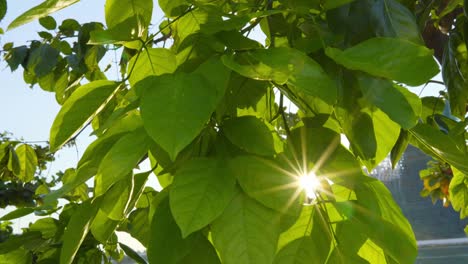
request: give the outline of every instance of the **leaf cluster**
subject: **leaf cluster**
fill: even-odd
[[[14,20],[9,29],[37,19],[46,30],[39,34],[42,40],[23,47],[6,44],[4,57],[12,71],[22,66],[26,82],[53,93],[62,106],[50,130],[50,151],[56,152],[79,135],[90,124],[97,139],[89,145],[75,168],[66,171],[61,179],[62,186],[44,195],[42,207],[19,209],[1,218],[8,221],[34,212],[46,214],[56,211],[56,200],[64,197],[72,201],[61,210],[59,219],[49,217],[38,220],[20,235],[3,242],[0,257],[21,261],[34,259],[37,263],[94,263],[121,259],[123,253],[141,263],[147,262],[128,246],[117,242],[115,231],[127,232],[146,246],[149,263],[242,263],[246,264],[319,263],[414,263],[417,253],[416,241],[411,226],[383,184],[365,175],[363,167],[370,171],[389,155],[395,165],[410,143],[453,167],[454,175],[449,190],[453,207],[466,215],[468,203],[466,179],[468,174],[465,129],[466,102],[463,71],[466,47],[463,37],[451,32],[446,62],[442,67],[448,98],[419,97],[407,88],[426,84],[440,71],[433,52],[425,45],[416,7],[396,0],[257,1],[196,0],[157,1],[166,18],[156,27],[151,26],[154,2],[150,0],[105,0],[105,25],[92,22],[81,25],[72,19],[64,20],[59,28],[50,14],[78,1],[48,0]],[[98,64],[109,49],[119,54],[119,77],[112,77]],[[319,187],[308,197],[299,183],[302,176],[316,174]],[[155,174],[162,188],[160,193],[144,185]],[[152,163],[152,170],[138,174],[136,170],[147,158]],[[250,36],[255,29],[265,36],[264,44]],[[343,134],[350,141],[349,149],[339,142]],[[11,171],[21,172],[12,160]],[[295,111],[285,106],[289,102],[299,110]],[[92,189],[85,184],[90,179],[94,181]]]

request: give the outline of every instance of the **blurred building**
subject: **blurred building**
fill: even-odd
[[[434,205],[429,197],[425,198],[420,196],[420,192],[423,188],[423,183],[419,177],[419,171],[426,168],[426,164],[431,158],[410,145],[395,170],[391,170],[391,165],[389,160],[385,160],[377,169],[372,172],[372,176],[381,180],[391,191],[396,201],[411,224],[418,242],[419,254],[416,264],[464,264],[468,263],[468,239],[464,233],[464,229],[468,222],[467,220],[460,220],[459,213],[454,211],[451,207],[444,208],[440,200]]]

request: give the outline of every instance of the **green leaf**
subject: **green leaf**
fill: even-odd
[[[279,238],[277,247],[278,251],[284,247],[289,243],[302,237],[310,235],[312,230],[313,216],[315,212],[314,206],[308,205],[303,205],[300,215],[297,219],[292,226],[289,227],[286,231],[282,232]]]
[[[50,145],[51,151],[56,151],[72,137],[84,124],[92,119],[95,115],[101,111],[118,87],[119,84],[111,81],[99,80],[81,86],[73,92],[73,93],[63,105],[56,117],[51,128],[50,137]]]
[[[349,69],[363,71],[373,75],[386,78],[414,86],[420,85],[425,83],[439,72],[439,68],[433,57],[433,52],[427,48],[402,39],[388,38],[379,37],[369,39],[343,51],[331,47],[326,48],[326,54],[338,63]],[[382,47],[385,47],[385,52],[382,52]]]
[[[93,219],[97,209],[96,203],[97,202],[93,203],[89,200],[79,205],[79,206],[73,213],[64,232],[63,238],[63,242],[60,255],[60,264],[71,264],[77,252],[85,238],[89,230],[92,219]]]
[[[128,176],[136,166],[142,158],[148,151],[151,140],[143,129],[139,129],[123,136],[111,147],[109,151],[104,157],[101,162],[96,176],[95,191],[95,195],[98,196],[104,194],[112,185]]]
[[[413,136],[417,143],[421,145],[417,146],[423,151],[429,155],[432,155],[448,163],[459,170],[464,174],[468,175],[468,165],[466,161],[468,159],[468,155],[464,151],[460,150],[452,137],[429,125],[425,124],[419,124],[410,130],[410,132]]]
[[[45,239],[49,239],[55,237],[57,232],[58,232],[59,226],[59,222],[58,220],[51,217],[46,217],[48,218],[43,218],[39,219],[35,222],[29,226],[29,230],[32,231],[37,231],[41,232],[43,238]]]
[[[275,162],[253,156],[238,156],[230,161],[230,165],[236,176],[239,183],[242,188],[248,195],[264,205],[279,212],[291,214],[299,216],[301,209],[302,197],[300,188],[298,184],[298,176],[288,174]]]
[[[119,243],[119,245],[125,253],[125,254],[136,262],[136,263],[141,264],[147,264],[146,260],[142,258],[139,254],[130,247],[125,244],[121,243]]]
[[[151,75],[162,75],[168,73],[172,73],[176,70],[177,66],[176,56],[171,50],[163,48],[147,48],[138,56],[133,56],[128,63],[129,81],[132,86],[133,86],[139,81]]]
[[[280,250],[277,254],[275,258],[274,264],[308,264],[312,260],[317,263],[325,263],[318,260],[316,254],[319,252],[315,252],[315,244],[313,238],[308,236],[304,236],[293,241],[288,244]]]
[[[19,65],[23,64],[25,60],[27,57],[29,50],[27,46],[20,46],[18,47],[12,48],[12,49],[8,51],[4,58],[8,64],[9,68],[10,66],[11,71],[15,71],[19,66]]]
[[[27,66],[28,71],[35,74],[39,78],[43,77],[47,75],[53,71],[56,66],[58,62],[59,56],[59,51],[48,44],[41,44],[38,48],[32,49],[30,55],[28,59]]]
[[[178,264],[193,263],[205,263],[209,264],[214,263],[220,263],[215,251],[213,247],[209,247],[209,242],[199,233],[192,234],[186,238],[183,238],[179,228],[173,218],[169,206],[169,202],[166,197],[158,206],[152,220],[151,227],[151,233],[148,245],[148,258],[150,263]]]
[[[281,234],[278,246],[278,250],[274,264],[287,263],[307,263],[308,260],[312,259],[318,263],[325,263],[329,252],[333,236],[325,219],[329,219],[328,212],[327,210],[322,210],[316,205],[308,205],[303,207],[303,210],[299,219],[294,225],[285,232]]]
[[[283,47],[282,48],[260,49],[237,53],[232,55],[224,55],[222,58],[223,63],[228,67],[242,75],[253,79],[260,80],[274,81],[279,84],[285,84],[292,85],[301,91],[309,95],[318,97],[328,103],[332,103],[336,100],[337,94],[336,86],[331,80],[318,63],[313,60],[305,54],[297,50]],[[309,84],[314,83],[314,85]]]
[[[19,248],[32,246],[38,243],[42,243],[43,241],[41,232],[33,231],[30,232],[24,232],[23,234],[19,235],[13,235],[9,237],[6,241],[2,242],[2,247],[0,247],[0,256],[9,252],[11,252]],[[9,263],[11,262],[7,262],[5,263]],[[30,263],[32,262],[27,262]]]
[[[468,178],[466,174],[464,174],[458,170],[453,168],[453,178],[451,179],[449,187],[450,201],[453,207],[453,209],[460,212],[460,218],[462,219],[468,216]]]
[[[371,158],[365,161],[364,162],[368,170],[371,170],[377,166],[380,162],[386,158],[391,151],[398,139],[400,131],[400,127],[381,111],[377,110],[372,112],[368,111],[368,114],[371,116],[372,120],[374,134],[376,141],[376,153],[374,158]],[[357,132],[363,128],[356,127]]]
[[[132,176],[125,179],[118,181],[110,187],[103,197],[100,206],[100,210],[106,214],[109,219],[114,220],[122,220],[126,215],[125,213],[128,206],[129,201],[133,187],[133,176]]]
[[[12,145],[9,145],[9,156],[7,168],[11,171],[13,172],[13,174],[17,176],[21,174],[21,164],[18,156],[15,150]]]
[[[36,210],[35,208],[25,207],[21,207],[23,208],[18,208],[4,215],[0,218],[0,221],[6,221],[15,219],[28,215],[32,213]]]
[[[168,152],[171,159],[174,160],[179,152],[188,145],[201,131],[210,118],[216,107],[218,95],[216,88],[211,86],[209,82],[199,74],[188,74],[179,72],[174,74],[158,76],[151,76],[139,82],[136,87],[140,94],[141,106],[141,112],[145,128],[149,134],[164,150]]]
[[[158,0],[159,5],[162,10],[167,17],[176,17],[182,14],[189,7],[190,3],[185,0]]]
[[[5,0],[1,0],[0,3],[0,21],[2,21],[6,14],[7,10],[7,1]]]
[[[412,93],[405,88],[391,83],[390,81],[378,78],[372,78],[361,74],[358,79],[363,95],[364,99],[368,101],[379,108],[389,116],[392,120],[400,125],[403,129],[409,129],[417,124],[422,108],[421,101],[418,96]]]
[[[1,254],[0,257],[0,263],[5,263],[5,264],[9,263],[22,264],[28,264],[33,263],[33,256],[31,252],[21,247],[18,248],[5,254]]]
[[[147,248],[149,247],[148,243],[151,235],[150,232],[150,225],[149,208],[142,208],[133,211],[128,217],[127,232],[141,243]]]
[[[183,239],[195,231],[204,227],[220,216],[235,194],[236,186],[235,177],[224,160],[211,159],[205,158],[201,158],[191,160],[183,165],[174,176],[174,181],[170,190],[170,205],[174,218],[181,230]]]
[[[57,26],[57,24],[54,18],[50,16],[44,16],[46,17],[41,17],[39,20],[40,25],[42,25],[45,29],[50,30],[54,30]]]
[[[111,237],[115,230],[118,226],[120,222],[120,221],[110,219],[102,210],[98,210],[91,224],[90,229],[91,234],[93,235],[96,240],[105,245]]]
[[[251,153],[266,156],[275,156],[275,152],[272,133],[265,123],[259,119],[253,116],[242,116],[242,117],[227,119],[223,124],[222,131],[229,140],[238,147]]]
[[[377,36],[388,37],[394,37],[410,41],[420,45],[424,45],[415,17],[406,7],[396,0],[377,0],[373,5],[371,15],[371,23],[372,23]]]
[[[16,148],[16,153],[17,153],[20,165],[20,173],[17,177],[22,181],[26,183],[32,181],[34,178],[36,170],[37,165],[38,167],[38,162],[35,150],[30,146],[26,144],[22,144]]]
[[[363,230],[367,230],[367,234],[371,240],[383,250],[386,255],[397,263],[414,263],[417,255],[417,246],[413,231],[410,224],[401,211],[399,207],[393,199],[391,194],[385,186],[380,181],[370,178],[364,178],[361,184],[355,190],[357,198],[357,205],[354,211],[357,221],[363,224]]]
[[[221,216],[213,222],[211,231],[214,244],[220,255],[223,263],[230,264],[235,264],[239,263],[248,264],[271,264],[274,258],[277,242],[280,232],[279,214],[273,210],[265,207],[259,203],[240,192],[239,192]]]
[[[117,29],[127,22],[124,21],[131,21],[131,25],[125,25],[124,28],[131,27],[136,31],[136,36],[137,34],[140,38],[148,28],[151,21],[153,9],[153,0],[106,0],[105,11],[105,18],[108,29]]]
[[[349,3],[355,0],[325,0],[323,4],[323,8],[324,10],[328,10],[340,7],[341,6]]]
[[[447,89],[450,102],[450,107],[452,114],[462,119],[464,119],[466,112],[466,107],[468,100],[468,85],[466,81],[468,74],[465,66],[467,62],[466,55],[466,45],[462,34],[456,31],[450,33],[447,45],[444,51],[442,63],[442,76]]]
[[[401,129],[400,134],[396,143],[392,149],[391,152],[391,156],[390,156],[392,164],[392,169],[395,169],[396,166],[403,154],[405,152],[410,141],[411,136],[407,130]]]
[[[40,4],[30,9],[18,17],[12,22],[9,25],[7,29],[10,30],[30,22],[39,18],[43,17],[67,7],[78,2],[80,0],[46,0]]]

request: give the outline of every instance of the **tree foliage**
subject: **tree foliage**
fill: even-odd
[[[462,1],[346,0],[238,0],[158,0],[105,0],[105,25],[97,22],[80,24],[71,18],[58,23],[50,14],[79,1],[47,0],[15,19],[7,28],[12,29],[37,19],[44,30],[38,33],[40,39],[21,46],[4,43],[4,58],[12,71],[22,69],[25,82],[54,94],[61,108],[50,130],[50,151],[55,152],[79,136],[84,127],[91,126],[97,138],[87,149],[76,166],[65,171],[61,178],[61,188],[35,190],[42,204],[21,206],[0,219],[11,220],[34,212],[45,216],[15,236],[3,225],[0,260],[21,263],[99,263],[122,259],[125,254],[139,263],[147,262],[128,246],[119,242],[115,231],[127,232],[146,246],[149,263],[241,263],[245,264],[320,263],[414,263],[418,251],[412,228],[383,184],[367,176],[363,169],[371,170],[390,154],[394,165],[410,143],[452,167],[453,174],[448,191],[454,208],[466,217],[468,182],[465,118],[468,95],[466,19]],[[13,141],[0,144],[1,182],[30,182],[42,160],[32,146]],[[426,85],[440,71],[436,59],[440,62],[447,92],[441,97],[419,97],[408,90],[408,86]],[[100,62],[109,50],[118,51],[120,76],[110,76]],[[319,188],[308,194],[299,184],[302,176],[316,174]],[[166,19],[154,26],[153,5],[162,8]],[[147,158],[153,163],[151,171],[136,174],[135,169]],[[155,174],[163,188],[158,191],[144,185]],[[254,29],[265,35],[265,43],[251,36]],[[350,144],[349,149],[340,144],[340,135],[345,135]],[[57,208],[57,200],[63,198],[70,200],[63,208]],[[286,99],[298,107],[297,112],[286,108]],[[0,1],[0,16],[6,12],[6,1]],[[58,219],[51,216],[51,212],[60,212]],[[85,183],[94,180],[91,190]]]

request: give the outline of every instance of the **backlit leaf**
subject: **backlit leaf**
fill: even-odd
[[[150,136],[168,153],[173,161],[179,152],[188,145],[201,131],[209,119],[216,106],[216,101],[218,96],[216,88],[211,86],[207,80],[198,74],[175,73],[170,75],[152,76],[144,79],[137,84],[137,90],[140,94],[141,102],[141,112],[145,128]]]
[[[174,177],[174,181],[170,190],[170,206],[175,219],[182,232],[182,236],[186,237],[193,232],[198,230],[209,224],[220,215],[231,200],[235,193],[235,177],[226,163],[226,161],[213,159],[195,159],[190,161],[177,171]]]
[[[63,236],[63,244],[61,249],[60,258],[60,264],[71,264],[76,254],[87,234],[89,230],[91,222],[94,217],[97,208],[95,203],[93,203],[89,200],[80,205],[73,213],[70,219],[66,229]]]
[[[338,63],[349,69],[363,71],[373,75],[386,78],[414,86],[423,84],[439,72],[439,68],[433,57],[433,52],[427,48],[401,39],[379,37],[369,39],[343,51],[335,48],[326,48],[326,54]],[[382,47],[385,47],[385,52],[382,52]]]
[[[367,100],[374,105],[378,107],[390,117],[393,121],[397,123],[403,128],[408,129],[416,125],[422,108],[421,102],[417,95],[413,94],[405,88],[398,85],[393,84],[389,81],[377,78],[370,78],[361,74],[358,78],[361,89],[365,100]]]
[[[243,193],[239,192],[224,212],[212,225],[212,236],[214,244],[223,260],[223,263],[230,264],[235,264],[239,263],[248,264],[272,264],[274,257],[278,238],[280,231],[279,214],[250,198]]]
[[[89,83],[79,87],[68,99],[63,105],[56,117],[50,131],[50,145],[51,151],[56,151],[72,137],[85,123],[93,118],[103,108],[118,86],[116,82],[100,80]]]
[[[99,167],[96,178],[95,189],[95,195],[98,196],[103,194],[115,183],[129,176],[133,169],[148,151],[151,140],[143,129],[140,129],[133,132],[129,133],[122,137],[111,147],[109,151],[104,157]]]
[[[148,48],[143,50],[137,60],[137,56],[132,57],[128,64],[129,74],[131,73],[129,80],[130,84],[133,86],[139,81],[151,75],[160,75],[168,73],[172,73],[176,70],[177,66],[176,56],[171,50],[162,48]]]
[[[67,7],[78,2],[80,0],[46,0],[40,4],[30,9],[22,14],[9,24],[8,30],[10,30],[37,19],[43,17]]]
[[[236,176],[239,183],[242,188],[248,195],[264,205],[279,212],[291,214],[299,216],[301,208],[301,191],[298,184],[298,175],[292,175],[284,170],[275,162],[253,156],[239,156],[230,161],[230,165]]]
[[[20,164],[20,173],[18,176],[19,179],[24,182],[29,182],[33,180],[35,175],[36,169],[38,162],[37,158],[36,153],[32,147],[26,144],[22,144],[16,148],[16,153],[17,153]]]
[[[224,122],[223,127],[223,132],[229,140],[240,148],[254,154],[266,156],[273,156],[275,152],[272,133],[265,123],[253,116],[244,116],[236,118],[232,118]]]
[[[231,55],[224,55],[222,58],[224,64],[228,67],[242,75],[253,79],[273,81],[279,84],[289,84],[294,86],[301,91],[309,95],[318,97],[327,102],[331,103],[335,101],[337,96],[336,86],[327,75],[319,64],[298,50],[287,48],[276,48],[272,49],[259,49],[238,53]]]

